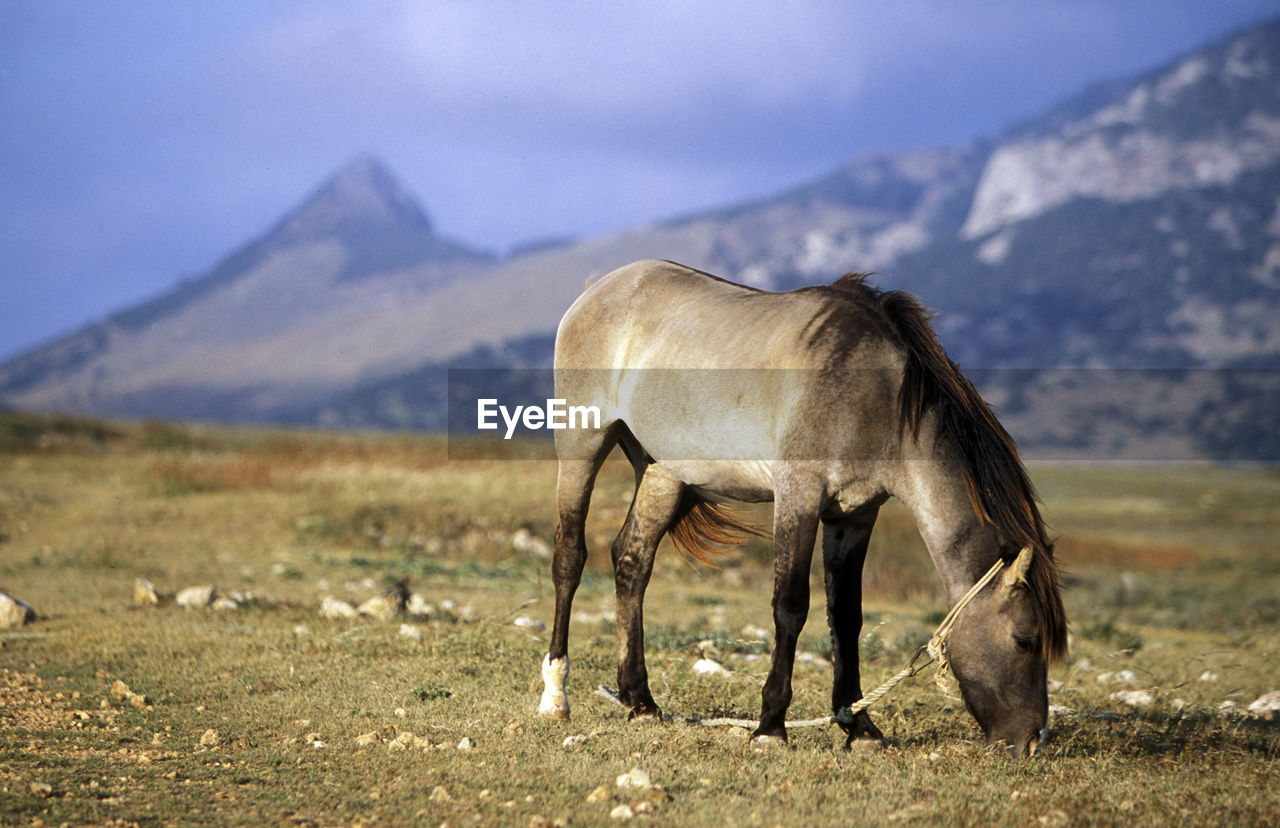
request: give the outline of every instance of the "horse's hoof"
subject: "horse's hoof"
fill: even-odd
[[[571,718],[568,708],[552,707],[546,707],[538,709],[538,715],[543,718],[552,720],[567,721]]]
[[[752,737],[750,743],[753,749],[759,751],[764,751],[785,747],[787,743],[786,737],[769,734],[757,734]]]

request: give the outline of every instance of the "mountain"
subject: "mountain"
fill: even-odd
[[[426,214],[376,159],[362,156],[343,168],[262,236],[227,257],[207,274],[0,367],[0,392],[9,403],[22,408],[85,411],[114,415],[186,417],[208,419],[271,419],[285,406],[322,397],[368,376],[408,367],[403,349],[415,342],[409,325],[369,325],[389,310],[415,302],[493,264],[493,258],[437,234]]]
[[[759,201],[667,220],[606,237],[533,244],[500,261],[438,236],[424,213],[375,160],[359,159],[268,232],[200,279],[0,367],[0,397],[11,406],[117,414],[439,428],[448,368],[546,365],[555,324],[589,278],[641,257],[669,258],[769,290],[830,281],[849,269],[878,269],[881,286],[910,289],[939,311],[937,324],[950,353],[976,375],[1024,445],[1057,456],[1280,458],[1274,411],[1280,398],[1280,160],[1280,21],[1270,21],[1136,77],[1093,87],[1036,118],[968,146],[865,156],[808,184]]]

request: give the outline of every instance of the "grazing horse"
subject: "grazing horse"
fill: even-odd
[[[1014,755],[1036,751],[1047,721],[1047,664],[1066,650],[1066,623],[1053,555],[1027,474],[1008,433],[939,344],[926,312],[912,295],[871,287],[862,273],[850,273],[834,284],[777,293],[748,288],[671,262],[648,260],[621,267],[588,287],[563,316],[555,344],[555,392],[571,405],[597,405],[602,412],[599,427],[556,432],[558,525],[553,562],[556,601],[540,713],[568,719],[568,639],[571,605],[587,556],[583,528],[597,471],[610,451],[619,444],[636,471],[637,491],[612,551],[616,583],[619,698],[633,718],[661,716],[648,684],[643,648],[642,603],[660,538],[665,534],[695,558],[751,532],[721,501],[774,502],[775,581],[773,599],[775,642],[754,744],[785,741],[796,642],[809,611],[810,563],[820,525],[833,656],[833,714],[861,698],[858,655],[862,568],[879,507],[895,495],[914,517],[952,605],[1000,560],[1009,566],[960,613],[945,647],[965,703],[991,745],[1002,741]],[[881,733],[864,710],[842,724],[848,739],[883,739]]]

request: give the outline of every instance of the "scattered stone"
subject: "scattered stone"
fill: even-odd
[[[514,626],[526,629],[530,629],[539,632],[545,631],[547,625],[543,621],[526,616],[518,616],[511,621]]]
[[[1280,690],[1273,690],[1263,695],[1248,705],[1246,709],[1250,717],[1268,721],[1280,720]]]
[[[664,803],[673,801],[673,797],[662,785],[652,785],[645,794],[649,801],[655,803]]]
[[[359,615],[373,618],[380,621],[391,621],[400,613],[400,605],[394,597],[386,595],[371,598],[362,603],[357,609]]]
[[[132,600],[135,605],[146,606],[157,606],[160,602],[159,595],[154,586],[147,579],[139,578],[133,582],[133,593]]]
[[[648,772],[638,767],[633,767],[629,772],[619,775],[616,779],[616,786],[625,789],[642,789],[650,787],[652,783]]]
[[[610,811],[609,815],[611,819],[620,820],[629,820],[635,817],[635,812],[629,804],[624,803],[616,806]]]
[[[150,701],[148,697],[143,694],[134,692],[126,683],[121,680],[117,679],[113,683],[110,689],[110,695],[114,698],[124,700],[128,702],[136,708],[143,709],[148,709],[150,706]]]
[[[701,675],[726,676],[730,674],[724,666],[717,662],[707,658],[700,658],[691,666],[694,673]]]
[[[53,796],[53,788],[50,783],[37,781],[29,783],[29,789],[33,795],[43,798],[48,798]]]
[[[612,794],[607,787],[601,785],[592,790],[590,794],[586,797],[586,802],[593,804],[603,802],[607,802],[612,800]]]
[[[32,607],[24,602],[0,591],[0,629],[8,629],[19,628],[36,619],[36,613]]]
[[[424,637],[424,631],[419,627],[412,624],[401,624],[399,628],[399,637],[409,639],[415,641],[421,641]]]
[[[830,663],[824,658],[812,652],[797,652],[795,659],[797,662],[829,666]]]
[[[472,750],[476,748],[477,744],[476,740],[469,736],[466,736],[461,739],[457,745],[457,750]]]
[[[186,588],[178,592],[174,602],[179,606],[190,609],[206,608],[210,606],[217,597],[216,588],[212,585],[200,585]]]
[[[1217,682],[1219,679],[1219,674],[1206,670],[1200,674],[1197,681],[1208,683]]]
[[[543,539],[535,535],[526,528],[520,528],[513,535],[511,539],[512,547],[515,551],[543,559],[549,559],[552,554],[552,547]]]
[[[1238,704],[1233,700],[1228,699],[1223,701],[1218,705],[1218,709],[1223,712],[1234,713],[1238,711]]]
[[[199,745],[203,747],[215,747],[221,745],[224,741],[222,736],[216,729],[210,728],[205,731],[201,736],[199,740]]]
[[[211,605],[212,609],[220,611],[233,611],[240,609],[240,603],[229,597],[218,597]]]
[[[1144,690],[1128,690],[1111,693],[1109,697],[1112,700],[1117,701],[1132,707],[1143,707],[1151,705],[1154,701],[1154,697],[1151,692]]]
[[[408,614],[425,618],[429,618],[437,613],[436,607],[428,602],[419,593],[413,593],[406,603],[405,610]]]
[[[432,791],[429,797],[429,800],[435,802],[450,802],[453,798],[443,786],[435,786]]]
[[[1076,710],[1066,706],[1050,704],[1048,710],[1051,716],[1062,717],[1071,716],[1076,714]]]
[[[393,711],[395,716],[402,718],[406,718],[408,714],[406,709],[402,707],[398,707]]]
[[[752,624],[746,624],[740,629],[743,636],[749,639],[763,640],[767,641],[772,637],[769,631],[762,627]]]
[[[358,617],[359,613],[354,605],[347,601],[330,596],[325,596],[321,602],[320,613],[321,617],[328,619],[350,619]]]
[[[588,740],[586,735],[579,734],[566,737],[563,741],[561,746],[568,748],[576,746],[584,743]]]
[[[370,747],[376,744],[381,744],[382,740],[379,732],[369,732],[356,737],[355,742],[356,746],[360,748]]]

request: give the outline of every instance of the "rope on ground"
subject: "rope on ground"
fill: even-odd
[[[998,559],[984,576],[978,580],[947,614],[927,643],[918,649],[907,666],[850,706],[841,708],[836,715],[827,717],[785,722],[786,729],[823,726],[831,723],[852,725],[856,715],[878,702],[901,682],[919,673],[931,664],[937,663],[934,679],[939,688],[946,689],[946,678],[950,671],[950,664],[945,645],[959,614],[999,573],[1004,566],[1004,562]],[[725,718],[694,720],[703,725],[712,727],[727,726],[755,729],[760,723],[756,720]],[[917,666],[916,661],[926,652],[931,656],[929,660]]]

